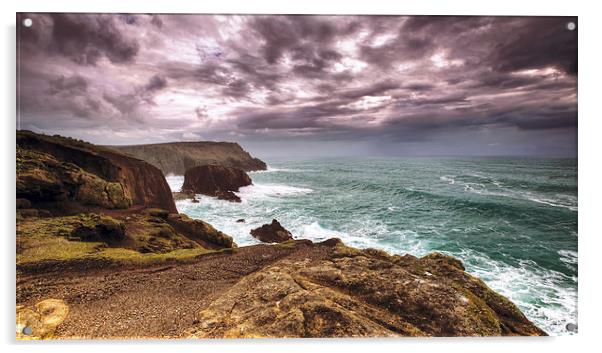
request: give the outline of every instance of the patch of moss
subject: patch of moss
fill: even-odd
[[[121,222],[105,215],[81,214],[83,215],[24,220],[17,223],[17,265],[41,263],[47,261],[98,260],[107,260],[114,263],[125,264],[148,264],[174,260],[184,261],[213,251],[204,248],[195,243],[180,236],[167,224],[160,224],[148,222],[146,217],[130,220],[138,223],[137,239],[124,239],[121,244],[103,241],[99,241],[99,238],[83,241],[73,235],[81,228],[94,229],[100,224],[114,224],[119,228],[123,226]],[[147,251],[141,251],[145,245]]]
[[[286,248],[290,249],[295,248],[296,244],[295,240],[288,240],[286,241],[272,245],[274,246],[282,248]]]

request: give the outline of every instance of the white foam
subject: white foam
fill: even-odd
[[[247,172],[250,174],[260,174],[264,173],[283,172],[296,172],[301,170],[290,169],[286,168],[279,168],[273,167],[268,165],[266,170],[259,170]]]
[[[242,200],[263,199],[268,198],[301,195],[313,192],[313,190],[308,188],[298,187],[280,184],[266,183],[254,183],[254,184],[240,188],[238,194]]]
[[[441,180],[445,182],[446,182],[451,185],[455,184],[455,180],[453,175],[447,176],[443,175],[445,176],[441,176],[440,179]]]
[[[571,323],[577,324],[577,294],[576,285],[571,287],[566,285],[567,280],[576,281],[576,278],[567,276],[562,273],[544,268],[529,260],[522,260],[515,266],[493,260],[483,254],[466,249],[459,254],[450,254],[462,259],[468,271],[485,281],[492,289],[508,298],[517,305],[530,320],[550,334],[573,334],[566,330],[566,324]],[[532,302],[535,298],[544,301],[545,305],[537,305]]]
[[[179,192],[184,182],[184,176],[180,175],[168,174],[169,175],[165,176],[167,182],[172,192]]]

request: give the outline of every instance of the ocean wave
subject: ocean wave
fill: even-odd
[[[301,195],[313,192],[312,189],[281,184],[265,183],[254,183],[254,184],[240,188],[239,192],[236,193],[240,196],[242,200],[261,199],[277,197],[281,197],[297,195]]]
[[[564,208],[574,211],[578,211],[577,199],[570,195],[560,194],[556,193],[554,199],[547,196],[537,194],[530,191],[514,190],[504,186],[502,182],[488,177],[476,174],[469,174],[470,177],[475,177],[485,182],[479,182],[459,181],[458,178],[452,179],[454,176],[441,176],[440,179],[447,182],[451,185],[458,184],[465,192],[469,192],[485,196],[491,196],[504,197],[533,202],[550,206]],[[496,188],[487,187],[489,184]]]
[[[544,268],[530,260],[520,260],[517,267],[508,264],[493,260],[485,255],[466,249],[459,254],[449,254],[460,258],[464,263],[468,272],[484,280],[492,289],[505,296],[515,303],[527,317],[549,334],[573,334],[565,329],[568,323],[576,324],[577,310],[577,293],[576,286],[567,286],[567,281],[576,281],[575,277],[570,277],[562,273]],[[538,304],[535,300],[541,300],[545,305]]]
[[[289,173],[294,172],[301,172],[306,170],[293,169],[272,167],[268,165],[266,170],[261,170],[251,171],[247,173],[250,174],[261,174],[266,173],[285,172]]]

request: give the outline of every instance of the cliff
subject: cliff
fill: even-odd
[[[195,166],[210,164],[219,165],[241,169],[247,171],[266,170],[268,166],[262,161],[253,157],[236,143],[222,142],[176,142],[170,143],[124,146],[110,146],[119,151],[124,152],[148,162],[162,170],[165,175],[169,174],[184,175],[185,171]]]
[[[126,208],[131,205],[162,208],[172,212],[177,212],[169,186],[160,170],[144,161],[113,150],[70,138],[37,134],[29,131],[17,131],[17,197],[25,198],[32,202],[71,201],[108,208]],[[126,201],[112,200],[111,194]]]

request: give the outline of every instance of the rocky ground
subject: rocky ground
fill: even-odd
[[[483,282],[465,273],[460,262],[450,257],[436,254],[419,259],[408,256],[391,256],[376,250],[361,251],[347,247],[335,239],[319,244],[312,244],[308,241],[292,241],[276,245],[261,245],[239,248],[232,252],[204,254],[187,264],[167,264],[119,269],[92,269],[42,273],[19,273],[17,283],[17,302],[24,307],[32,307],[39,301],[49,298],[64,300],[70,313],[56,329],[54,338],[124,338],[315,337],[515,335],[540,335],[545,334],[527,320],[511,302],[490,290]]]

